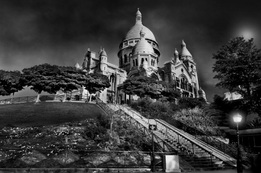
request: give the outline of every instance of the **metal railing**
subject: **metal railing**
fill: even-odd
[[[233,167],[237,166],[236,165],[236,160],[230,156],[200,140],[193,136],[181,130],[174,127],[162,120],[156,120],[158,129],[158,131],[153,133],[161,140],[158,141],[162,141],[163,144],[167,144],[172,151],[174,151],[178,152],[178,154],[182,155],[186,154],[191,156],[201,158],[199,157],[204,157],[209,159],[212,165],[215,164],[219,163],[219,164],[223,162]],[[149,124],[149,120],[127,106],[125,105],[111,105],[114,107],[118,107],[116,108],[124,111],[124,112],[134,119],[139,123],[144,126],[146,126]],[[174,146],[173,142],[177,145],[178,146]],[[164,148],[164,146],[162,145],[160,146]]]
[[[177,135],[172,135],[177,142],[182,144],[186,146],[192,153],[193,154],[197,154],[195,151],[195,147],[199,148],[205,152],[223,161],[229,165],[235,167],[236,165],[236,159],[217,149],[198,139],[196,137],[189,134],[169,124],[162,120],[158,120],[157,118],[157,123],[161,124],[165,127],[165,131],[170,131]]]
[[[79,97],[68,95],[67,96],[64,94],[60,95],[50,94],[48,95],[40,95],[39,99],[40,99],[41,102],[50,101],[57,101],[61,102],[66,101],[74,101],[85,102],[86,100]],[[2,99],[0,101],[0,105],[10,104],[27,103],[31,103],[36,101],[37,100],[37,96],[23,96],[21,97],[17,97]],[[64,97],[66,96],[67,98]]]
[[[154,136],[154,142],[158,144],[161,148],[161,151],[164,152],[171,152],[178,153],[171,147],[170,143],[163,139],[155,132],[149,130],[149,119],[146,118],[142,116],[138,113],[129,108],[125,105],[113,105],[119,110],[115,110],[112,108],[107,104],[103,102],[99,99],[96,99],[96,102],[99,107],[109,116],[113,119],[113,115],[116,114],[122,116],[126,119],[132,124],[134,125],[141,130],[147,135],[151,138],[153,134]]]
[[[17,97],[4,99],[0,100],[0,105],[3,104],[9,104],[22,103],[35,102],[37,98],[37,96],[24,96],[22,97]]]

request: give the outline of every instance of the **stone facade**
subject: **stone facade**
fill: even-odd
[[[101,49],[97,56],[96,52],[92,51],[88,49],[81,67],[79,64],[76,64],[76,68],[80,68],[88,73],[99,73],[105,75],[109,78],[111,86],[100,93],[98,95],[99,98],[105,102],[109,102],[111,103],[116,101],[117,100],[117,96],[119,96],[117,89],[117,86],[122,83],[126,80],[127,75],[126,71],[120,68],[115,65],[108,62],[107,59],[108,58],[105,49]]]
[[[119,102],[125,102],[130,98],[123,93],[117,90],[117,86],[123,83],[125,79],[137,75],[143,75],[155,78],[162,81],[173,84],[173,87],[181,91],[183,97],[191,97],[195,98],[202,97],[206,99],[205,93],[199,86],[196,64],[193,57],[187,48],[186,44],[182,39],[180,53],[176,48],[174,51],[173,57],[161,67],[158,66],[160,59],[160,54],[159,45],[153,33],[147,27],[142,24],[142,15],[138,8],[136,15],[136,21],[134,26],[129,30],[119,46],[118,56],[119,62],[119,67],[107,61],[107,55],[104,49],[101,49],[97,57],[95,52],[88,50],[84,59],[82,66],[78,65],[76,66],[90,73],[101,73],[109,77],[111,83],[111,87],[102,92],[99,96],[103,101],[108,102],[116,101]]]

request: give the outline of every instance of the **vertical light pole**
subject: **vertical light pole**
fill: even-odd
[[[152,162],[151,167],[152,165],[151,172],[155,172],[155,156],[154,149],[155,151],[154,146],[154,131],[158,130],[157,129],[157,125],[155,124],[149,124],[149,129],[151,133],[152,137]]]
[[[236,124],[237,128],[236,130],[237,138],[237,173],[243,173],[242,164],[241,153],[240,148],[239,131],[238,126],[239,124],[242,120],[242,116],[238,113],[233,116],[233,120]]]

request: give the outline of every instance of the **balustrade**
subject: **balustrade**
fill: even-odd
[[[226,163],[231,166],[235,166],[236,160],[225,154],[213,147],[199,140],[193,136],[187,133],[168,124],[162,120],[157,120],[156,118],[157,131],[149,131],[148,127],[150,119],[145,118],[139,113],[133,110],[125,105],[111,105],[109,106],[102,102],[102,106],[110,108],[107,108],[115,111],[113,112],[129,118],[131,123],[136,125],[135,126],[142,130],[146,134],[150,136],[153,134],[154,136],[154,141],[161,147],[163,151],[174,151],[188,159],[202,158],[206,158],[211,164],[216,160],[227,162]],[[121,110],[118,113],[117,110]],[[125,113],[119,113],[123,111]]]

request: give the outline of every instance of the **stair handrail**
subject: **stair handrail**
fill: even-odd
[[[23,102],[27,103],[30,102],[34,102],[34,100],[31,100],[33,99],[31,98],[36,99],[37,96],[23,96],[21,97],[13,97],[2,99],[0,99],[0,105],[8,104],[21,103],[21,99],[26,100]]]
[[[155,141],[159,141],[163,142],[163,144],[168,146],[169,147],[173,148],[169,143],[162,139],[154,132],[149,130],[148,123],[148,122],[143,119],[147,119],[139,114],[138,116],[141,117],[138,119],[142,121],[145,123],[142,123],[136,119],[134,117],[124,110],[122,108],[122,105],[117,105],[118,108],[126,114],[124,115],[127,115],[133,119],[131,120],[134,120],[137,124],[141,125],[144,130],[146,130],[152,134],[153,133],[155,138],[154,139]],[[109,105],[105,103],[101,100],[98,98],[96,101],[96,102],[105,112],[104,106],[109,109],[115,112],[116,112],[116,111],[112,109]],[[132,109],[124,106],[123,107],[124,107],[129,111],[137,115],[138,113],[134,111],[130,110]],[[116,106],[115,104],[114,106]],[[164,148],[163,149],[164,151]]]
[[[232,157],[213,147],[202,141],[187,133],[176,128],[177,127],[172,126],[163,120],[155,119],[158,123],[165,125],[165,127],[173,131],[184,138],[188,140],[192,143],[196,145],[206,151],[218,158],[232,166],[236,166],[235,162],[237,160]]]
[[[124,110],[126,110],[139,117],[139,119],[140,119],[146,123],[147,124],[149,124],[149,119],[148,119],[144,117],[139,113],[133,110],[127,106],[125,105],[120,105],[120,108],[125,112]]]
[[[230,166],[235,166],[235,164],[236,160],[232,157],[217,149],[202,141],[198,139],[194,136],[190,135],[190,134],[183,131],[184,130],[177,129],[177,128],[172,126],[167,123],[163,120],[161,120],[155,119],[156,122],[164,122],[166,123],[162,123],[160,123],[164,125],[165,124],[165,127],[167,127],[176,133],[177,133],[178,130],[178,135],[182,136],[185,139],[189,141],[197,146],[202,149],[222,160],[226,162],[230,162],[228,164],[232,165]],[[146,118],[144,117],[137,112],[126,106],[124,106],[127,110],[132,112],[141,117],[141,119],[142,119]],[[174,130],[169,127],[175,128],[175,130]],[[148,123],[147,121],[146,123]]]

